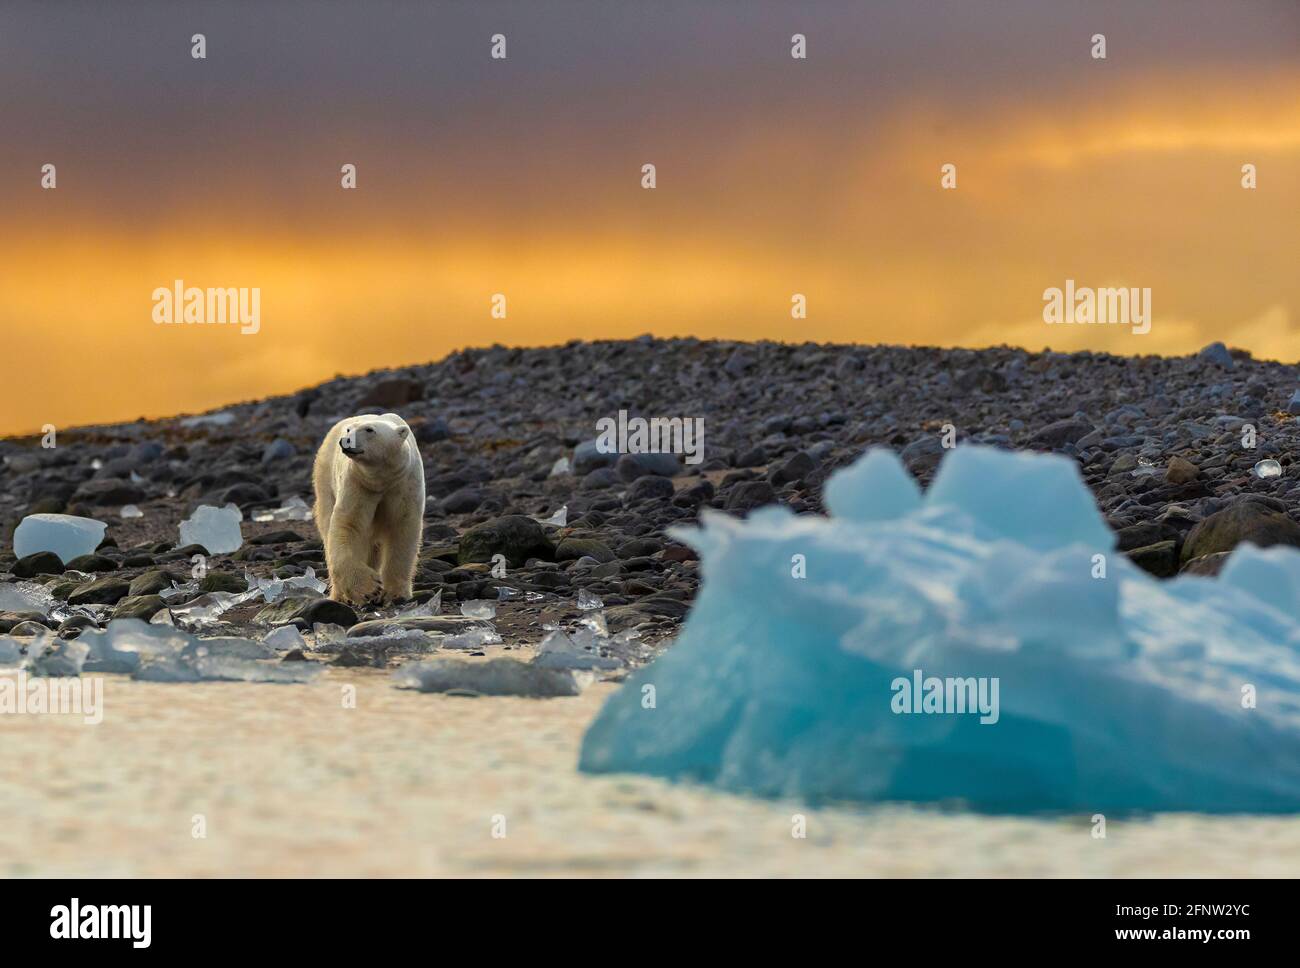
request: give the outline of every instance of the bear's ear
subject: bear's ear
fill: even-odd
[[[409,431],[409,428],[406,426],[402,426],[397,429],[397,436],[399,440],[406,438]]]

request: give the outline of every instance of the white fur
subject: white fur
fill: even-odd
[[[410,429],[400,416],[390,413],[379,416],[358,416],[340,421],[328,432],[316,456],[313,472],[316,524],[324,543],[332,599],[362,605],[382,588],[384,602],[412,598],[412,583],[420,547],[425,503],[425,486],[422,460]],[[345,442],[353,454],[345,453],[340,444]]]

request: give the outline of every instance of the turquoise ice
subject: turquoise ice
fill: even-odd
[[[677,534],[702,552],[702,591],[676,645],[651,665],[633,674],[601,711],[585,737],[579,766],[589,772],[637,772],[709,783],[733,791],[810,800],[945,802],[991,811],[1300,811],[1300,550],[1240,547],[1219,579],[1188,576],[1161,583],[1122,556],[1073,462],[1061,457],[963,446],[949,453],[924,498],[890,452],[874,451],[827,482],[828,519],[768,508],[744,520],[709,514],[702,529]],[[913,682],[997,684],[997,721],[952,704],[899,712],[897,699]]]

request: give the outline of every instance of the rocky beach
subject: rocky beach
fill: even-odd
[[[301,743],[274,742],[279,760],[260,758],[249,799],[269,797],[277,770],[297,782],[321,766],[310,710],[293,723],[293,692],[334,708],[326,733],[366,760],[359,737],[382,738],[385,715],[444,752],[461,740],[482,754],[450,753],[470,786],[491,774],[490,763],[549,763],[524,782],[610,791],[627,782],[652,814],[700,795],[706,813],[732,801],[647,781],[571,777],[579,730],[626,676],[671,647],[696,598],[700,575],[696,551],[669,532],[712,512],[739,517],[776,503],[797,515],[822,515],[826,479],[876,445],[893,450],[923,488],[954,444],[1055,453],[1075,462],[1124,555],[1152,576],[1217,575],[1238,544],[1300,546],[1300,398],[1296,366],[1256,360],[1217,343],[1188,358],[1122,357],[1100,354],[642,339],[531,349],[488,348],[457,352],[437,363],[336,379],[298,393],[175,418],[66,429],[0,442],[0,648],[35,675],[98,674],[107,678],[105,724],[81,732],[6,716],[0,726],[53,760],[67,742],[73,763],[103,763],[107,780],[67,780],[72,798],[7,777],[9,806],[23,816],[56,812],[72,841],[96,836],[81,808],[115,795],[114,771],[145,769],[135,757],[166,742],[149,731],[153,716],[235,760],[260,742],[248,708],[265,702],[268,727]],[[418,439],[429,488],[414,600],[359,610],[327,599],[323,546],[307,513],[314,450],[332,423],[348,415],[387,412],[403,415]],[[600,422],[619,415],[703,421],[698,464],[672,454],[604,453],[595,443]],[[14,533],[32,515],[71,515],[106,523],[102,542],[67,560],[49,550],[18,555]],[[963,862],[919,864],[917,872],[1117,872],[1125,868],[1062,848],[1054,860],[994,860],[980,833]],[[182,536],[182,525],[206,505],[237,522],[236,550],[220,552]],[[438,871],[440,863],[359,852],[335,869],[326,861],[294,862],[291,871]],[[186,861],[185,870],[260,870],[267,844],[251,822],[231,859]],[[321,824],[347,823],[375,791],[316,779],[304,785],[340,804]],[[1258,856],[1258,826],[1293,821],[1210,821],[1234,847]],[[393,736],[376,740],[374,755],[417,777],[412,751]],[[1072,821],[1020,821],[1024,838],[1083,838]],[[536,756],[521,754],[506,737],[547,732],[548,722],[566,738]],[[170,824],[203,800],[202,784],[187,767],[186,793],[169,801]],[[858,843],[871,816],[829,811],[827,823]],[[125,849],[103,869],[159,872],[167,865]],[[386,695],[338,713],[338,685]],[[728,862],[706,852],[669,868],[716,871]],[[665,861],[650,851],[610,870],[658,869]],[[791,807],[734,803],[773,824]],[[1177,871],[1219,870],[1219,860],[1193,853]],[[517,858],[479,862],[494,871],[550,862]],[[137,753],[96,741],[97,730],[127,737]],[[25,847],[14,871],[43,868]],[[439,723],[419,723],[420,709],[433,707]],[[477,824],[478,795],[461,824]],[[277,800],[280,825],[294,808]],[[901,822],[929,824],[923,812]]]
[[[290,396],[245,403],[197,416],[57,431],[49,448],[39,435],[0,443],[0,520],[4,521],[3,581],[40,582],[61,602],[94,607],[96,622],[112,616],[152,617],[164,606],[157,593],[191,581],[191,558],[204,555],[206,572],[194,594],[245,591],[247,578],[326,577],[320,540],[310,520],[258,520],[299,499],[309,506],[311,457],[330,424],[348,414],[398,411],[415,429],[424,459],[429,493],[416,600],[439,594],[445,613],[464,601],[496,600],[498,626],[518,640],[556,620],[580,619],[579,592],[600,598],[611,633],[635,628],[648,648],[670,638],[688,609],[698,581],[693,552],[664,533],[710,509],[738,515],[777,502],[798,513],[821,513],[821,487],[829,474],[875,444],[893,448],[922,485],[929,482],[948,442],[1056,452],[1075,459],[1124,551],[1152,574],[1214,573],[1237,542],[1300,545],[1300,398],[1296,368],[1211,346],[1195,357],[1170,358],[887,347],[751,344],[644,338],[625,342],[575,343],[553,348],[468,350],[430,365],[337,379]],[[672,455],[598,453],[597,421],[618,414],[704,419],[703,461],[691,467]],[[65,566],[48,553],[16,559],[11,536],[24,515],[71,514],[108,522],[104,544]],[[241,510],[244,545],[229,555],[180,544],[179,525],[201,505]],[[295,621],[306,631],[319,622],[350,627],[366,616],[317,599],[298,614],[263,614],[247,603],[221,615],[224,625],[245,630]],[[47,620],[9,612],[0,617],[0,630]],[[52,626],[65,637],[86,625],[83,615]],[[504,578],[491,574],[496,553],[507,560]]]

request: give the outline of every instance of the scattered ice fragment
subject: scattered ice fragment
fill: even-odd
[[[302,576],[295,576],[287,580],[289,587],[311,590],[323,594],[327,589],[327,583],[317,578],[313,568],[310,566],[306,567]]]
[[[543,524],[564,527],[567,523],[567,505],[557,510],[548,518],[539,518],[538,520]]]
[[[211,554],[223,554],[237,551],[242,545],[243,541],[240,523],[243,513],[233,504],[228,504],[221,508],[201,504],[190,517],[181,522],[179,528],[181,545],[200,544]]]
[[[295,576],[285,579],[257,577],[246,571],[245,578],[250,594],[250,599],[260,595],[267,603],[274,603],[287,596],[300,598],[323,594],[327,588],[327,584],[316,578],[314,569],[308,566],[302,576]],[[312,595],[304,595],[303,592],[310,592]]]
[[[135,471],[133,469],[130,473],[130,481],[137,485],[145,483],[145,479]]]
[[[474,628],[458,634],[444,637],[440,644],[441,648],[473,651],[481,648],[486,645],[502,643],[502,637],[492,628]]]
[[[573,673],[562,669],[548,669],[506,657],[480,661],[444,658],[407,664],[394,671],[395,685],[400,688],[465,695],[497,695],[543,698],[580,695],[581,688]]]
[[[592,632],[596,635],[603,637],[608,635],[607,623],[604,614],[603,610],[589,610],[579,620],[579,624]]]
[[[309,646],[299,630],[294,624],[289,624],[274,629],[264,637],[263,643],[279,651],[290,651],[294,649],[306,650]]]
[[[577,597],[577,607],[583,611],[601,609],[605,606],[602,599],[589,591],[585,588],[580,588]]]
[[[88,518],[61,514],[36,514],[25,516],[14,532],[13,542],[15,555],[20,558],[43,551],[51,552],[59,556],[64,564],[77,557],[95,552],[103,539],[108,524]]]
[[[579,768],[589,772],[637,772],[709,782],[734,791],[811,800],[963,802],[976,809],[1016,813],[1100,811],[1300,812],[1300,617],[1293,608],[1300,585],[1300,550],[1237,548],[1218,580],[1193,575],[1159,581],[1120,555],[1075,464],[1067,458],[963,446],[949,453],[919,508],[893,519],[861,521],[795,515],[783,508],[763,509],[744,519],[706,515],[703,530],[669,532],[699,549],[706,578],[677,642],[611,696],[584,736]],[[645,685],[672,699],[672,715],[648,715],[642,704]],[[790,562],[796,553],[819,565],[800,581],[790,581]],[[1269,702],[1243,710],[1243,684],[1268,692]],[[1095,555],[1107,556],[1106,579],[1093,578]]]
[[[184,647],[192,639],[188,634],[171,626],[143,622],[139,619],[113,619],[105,629],[87,629],[76,639],[87,645],[89,651],[83,671],[92,672],[131,673],[137,669],[142,658],[170,655]]]
[[[120,516],[124,519],[134,519],[144,517],[143,512],[135,505],[129,504],[121,507],[120,512]]]
[[[642,638],[642,634],[638,629],[630,628],[618,633],[611,638],[611,644],[618,645],[628,645]]]
[[[91,462],[91,468],[97,471],[103,468],[103,461],[99,458],[94,458]]]
[[[301,497],[294,495],[285,500],[279,509],[260,509],[253,514],[253,521],[260,522],[305,521],[312,519],[312,509]]]
[[[498,602],[518,599],[522,597],[521,591],[515,588],[504,586],[498,586],[496,590]]]
[[[588,670],[609,670],[622,668],[623,663],[617,659],[601,656],[594,650],[595,645],[590,637],[585,640],[572,638],[561,631],[555,631],[548,634],[539,645],[538,653],[533,660],[534,665],[544,668]]]
[[[423,603],[413,602],[398,610],[395,616],[404,617],[435,616],[441,613],[441,607],[442,591],[440,588],[430,599]]]
[[[551,469],[549,475],[552,477],[564,475],[570,473],[570,463],[568,457],[566,456],[556,460]]]
[[[1282,472],[1282,468],[1279,462],[1273,459],[1264,459],[1254,465],[1253,471],[1258,478],[1271,478],[1281,476]]]
[[[48,635],[40,635],[27,646],[25,666],[30,675],[48,677],[76,677],[80,675],[90,648],[78,639],[62,639]]]
[[[21,664],[24,659],[24,643],[17,639],[9,636],[0,636],[0,666],[15,666]]]
[[[195,580],[181,585],[173,582],[171,588],[162,590],[159,594],[164,601],[169,601],[189,595],[195,595],[199,590],[199,585]]]
[[[223,613],[248,601],[260,594],[255,589],[239,594],[218,591],[204,594],[182,605],[170,606],[174,618],[193,625],[204,625],[216,622]]]
[[[282,664],[241,657],[226,651],[214,650],[205,645],[206,640],[196,639],[176,654],[145,659],[131,677],[144,681],[188,683],[206,681],[235,681],[269,683],[300,683],[310,681],[320,674],[320,666],[314,663],[296,662]]]
[[[0,584],[0,611],[23,612],[37,612],[46,616],[50,615],[56,601],[46,587],[34,582],[21,581],[14,583]]]
[[[460,603],[461,614],[471,618],[483,620],[490,620],[496,617],[496,603],[489,600],[471,600]]]

